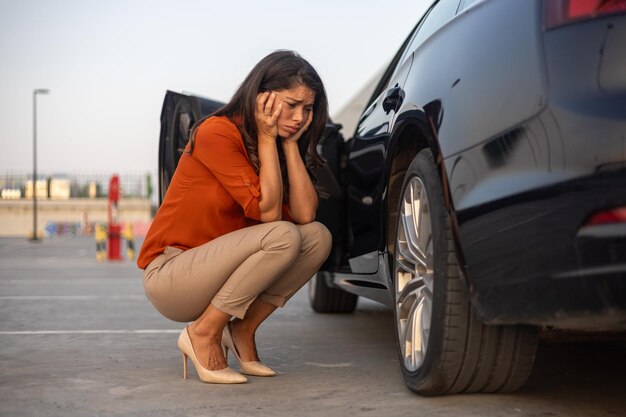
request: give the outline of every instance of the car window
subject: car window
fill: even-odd
[[[370,105],[381,93],[387,86],[390,80],[395,73],[397,69],[404,60],[407,54],[407,50],[410,43],[420,28],[426,17],[431,11],[433,6],[432,5],[419,21],[415,28],[411,32],[411,34],[407,37],[387,68],[370,98],[366,107]]]
[[[460,0],[441,0],[434,5],[428,14],[405,52],[407,55],[413,52],[421,44],[434,33],[453,17],[455,16]]]
[[[398,66],[403,63],[412,50],[412,45],[414,44],[414,40],[418,33],[421,29],[424,23],[428,18],[429,15],[435,6],[436,6],[437,2],[435,2],[426,12],[410,36],[408,41],[405,42],[401,57],[398,61]]]

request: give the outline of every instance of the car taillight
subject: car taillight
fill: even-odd
[[[591,19],[616,13],[621,13],[626,12],[626,0],[544,0],[544,26],[546,30],[574,22]]]
[[[585,226],[590,226],[607,224],[626,223],[626,207],[621,207],[603,211],[593,214],[585,224]]]

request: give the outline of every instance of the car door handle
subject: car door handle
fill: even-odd
[[[384,110],[387,115],[392,110],[396,112],[401,105],[405,95],[404,91],[397,83],[394,87],[388,90],[382,104]]]

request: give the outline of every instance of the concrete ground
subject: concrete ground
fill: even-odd
[[[417,397],[404,386],[396,355],[391,310],[363,299],[354,315],[319,315],[309,309],[305,291],[299,292],[284,309],[280,310],[261,327],[257,340],[261,358],[280,373],[274,378],[249,377],[248,384],[225,386],[200,383],[192,367],[190,379],[182,380],[182,359],[175,342],[182,325],[163,318],[153,309],[143,294],[140,271],[130,262],[97,264],[93,240],[85,238],[55,238],[34,244],[22,239],[0,239],[0,416],[353,416],[626,416],[626,339],[621,336],[601,337],[591,341],[564,340],[562,336],[544,338],[540,345],[535,368],[526,388],[513,395],[461,395],[432,398]]]

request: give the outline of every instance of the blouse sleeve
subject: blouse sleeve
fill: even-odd
[[[260,221],[261,216],[259,202],[261,195],[260,191],[259,178],[244,153],[245,149],[236,128],[229,129],[221,123],[205,123],[199,127],[196,133],[195,146],[192,156],[209,169],[233,198],[243,209],[246,217]]]

